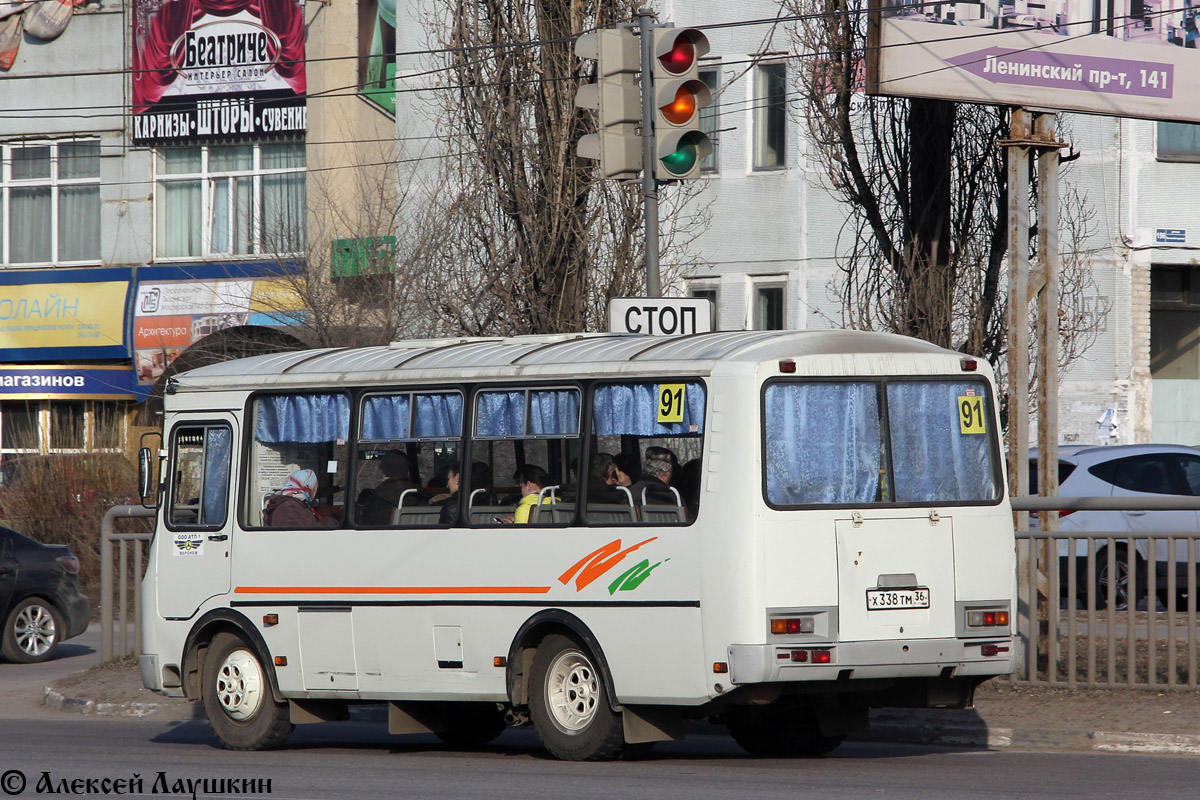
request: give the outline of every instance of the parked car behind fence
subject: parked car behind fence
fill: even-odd
[[[1060,512],[1059,531],[1114,532],[1115,568],[1111,577],[1107,541],[1096,542],[1094,585],[1087,586],[1088,539],[1078,539],[1075,544],[1078,596],[1085,603],[1089,587],[1095,594],[1097,608],[1107,607],[1109,581],[1115,578],[1115,607],[1127,608],[1129,576],[1128,541],[1134,541],[1136,602],[1146,599],[1149,563],[1155,566],[1156,599],[1166,603],[1180,598],[1167,598],[1168,570],[1175,569],[1179,595],[1187,590],[1188,538],[1175,539],[1173,553],[1169,552],[1168,536],[1186,537],[1200,531],[1200,510],[1082,510]],[[1148,497],[1157,496],[1200,497],[1200,450],[1189,446],[1168,444],[1136,444],[1105,446],[1059,446],[1059,495],[1066,497]],[[1062,585],[1066,586],[1068,539],[1058,542]],[[1030,451],[1030,494],[1037,494],[1037,452]]]

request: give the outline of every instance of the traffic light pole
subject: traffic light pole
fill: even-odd
[[[643,82],[642,101],[642,123],[643,171],[642,181],[645,239],[645,259],[647,275],[646,284],[648,297],[661,297],[661,290],[659,267],[659,245],[658,190],[652,166],[656,157],[656,147],[654,125],[655,101],[654,92],[648,88],[654,60],[654,12],[648,8],[642,8],[637,11],[639,25]]]

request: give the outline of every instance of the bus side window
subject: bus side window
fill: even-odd
[[[341,518],[344,510],[349,430],[350,399],[343,393],[257,395],[252,403],[253,439],[246,471],[246,506],[243,510],[246,525],[253,527],[264,526],[263,509],[270,497],[281,490],[291,474],[299,470],[310,469],[316,474],[318,490],[315,497],[310,498],[310,506],[323,517]]]
[[[695,519],[699,511],[706,393],[704,385],[697,381],[664,381],[654,382],[598,384],[593,391],[591,428],[594,442],[586,481],[587,491],[585,518],[589,525],[630,524],[683,524]]]
[[[563,525],[574,521],[577,495],[580,409],[580,391],[572,387],[527,389],[521,388],[481,391],[475,395],[475,432],[471,447],[472,468],[468,477],[468,514],[471,526],[495,526],[508,524]]]
[[[353,498],[355,524],[368,527],[414,528],[451,524],[458,518],[453,512],[442,513],[444,504],[459,504],[461,497],[450,488],[448,477],[452,469],[459,469],[463,400],[460,392],[389,392],[366,395],[362,400],[356,467],[348,496]]]

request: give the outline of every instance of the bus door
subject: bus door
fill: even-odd
[[[205,600],[230,591],[230,554],[233,517],[229,502],[230,494],[233,444],[237,439],[237,423],[230,414],[217,414],[198,422],[180,422],[170,431],[169,476],[156,550],[156,580],[158,613],[165,618],[190,618]]]
[[[951,519],[928,514],[921,517],[868,519],[859,516],[835,522],[839,573],[839,636],[844,641],[900,639],[949,638],[955,637],[955,596],[953,531]]]

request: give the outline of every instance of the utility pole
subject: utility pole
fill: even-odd
[[[1010,272],[1008,322],[1009,335],[1008,358],[1009,487],[1012,498],[1029,495],[1029,310],[1031,295],[1037,300],[1037,359],[1035,368],[1038,384],[1038,495],[1052,497],[1058,495],[1058,396],[1059,276],[1058,229],[1059,225],[1058,152],[1065,144],[1055,139],[1057,114],[1017,108],[1012,113],[1010,138],[1000,144],[1007,148],[1009,249]],[[1017,611],[1024,618],[1030,635],[1035,640],[1041,631],[1032,624],[1033,619],[1048,621],[1051,608],[1057,608],[1057,599],[1049,596],[1049,570],[1058,568],[1048,540],[1037,546],[1031,542],[1028,553],[1031,563],[1041,562],[1047,572],[1037,574],[1037,587],[1026,585],[1033,574],[1028,570],[1019,570],[1020,595],[1030,598],[1030,607]],[[1036,200],[1038,228],[1038,261],[1036,270],[1030,270],[1029,178],[1036,153],[1038,188]],[[1057,511],[1039,512],[1039,531],[1055,531],[1059,528]],[[1036,674],[1037,646],[1026,641],[1028,675]],[[1018,512],[1015,522],[1019,529],[1029,529],[1028,512]],[[1038,595],[1045,597],[1045,615],[1038,612]]]
[[[655,156],[655,136],[653,124],[655,107],[654,94],[650,78],[654,56],[654,12],[648,8],[640,8],[637,12],[640,33],[642,78],[642,139],[643,167],[642,184],[645,237],[644,243],[647,278],[647,297],[661,297],[659,258],[658,191],[652,166]]]

